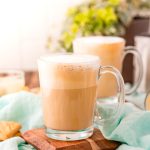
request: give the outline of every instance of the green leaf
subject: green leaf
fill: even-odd
[[[112,4],[110,5],[118,6],[120,4],[120,0],[108,0],[108,3]]]
[[[140,4],[149,4],[145,2],[146,1],[148,2],[149,0],[143,0],[144,1],[137,0],[123,0],[125,1],[119,0],[87,0],[87,1],[77,6],[70,8],[68,11],[65,23],[64,24],[63,31],[60,37],[59,43],[62,47],[68,51],[72,51],[72,42],[75,38],[79,36],[100,35],[123,35],[125,32],[126,27],[129,25],[133,18],[132,14],[136,7],[143,6]]]
[[[77,13],[77,9],[75,7],[71,7],[73,8],[68,9],[67,14],[68,17],[71,16],[75,15]]]

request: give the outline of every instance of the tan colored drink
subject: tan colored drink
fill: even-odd
[[[120,104],[124,99],[124,91],[123,80],[118,70],[112,67],[104,66],[105,67],[100,66],[99,61],[99,57],[90,55],[61,54],[56,54],[48,56],[39,58],[38,64],[40,81],[40,88],[41,86],[43,100],[42,101],[44,121],[45,126],[46,130],[46,134],[50,137],[54,139],[61,140],[67,140],[67,141],[84,139],[90,137],[93,133],[93,127],[94,113],[96,101],[96,95],[98,80],[101,75],[107,73],[105,72],[115,75],[118,85],[120,92],[119,99]],[[101,118],[100,114],[95,118]]]
[[[121,71],[122,67],[122,63],[123,51],[125,45],[125,41],[121,38],[104,37],[100,37],[88,37],[80,38],[74,41],[74,51],[75,53],[88,54],[96,55],[100,57],[101,63],[103,65],[110,65],[115,67]],[[116,82],[114,76],[110,74],[107,74],[99,80],[99,85],[102,85],[98,87],[98,98],[103,97],[113,96],[116,95]],[[109,83],[109,87],[108,85]]]
[[[95,99],[96,93],[95,95],[96,90],[96,86],[92,86],[94,87],[83,88],[75,89],[52,89],[49,91],[47,92],[51,93],[46,97],[44,97],[44,111],[45,121],[45,125],[49,128],[57,130],[81,130],[89,127],[92,126],[93,120],[93,113],[94,109]],[[53,105],[51,106],[54,106],[50,109],[49,110],[49,106]],[[52,100],[55,98],[55,101]],[[61,104],[61,108],[60,106]]]
[[[138,62],[139,70],[138,79],[130,90],[125,93],[128,94],[132,94],[138,87],[141,81],[142,77],[142,60],[139,53],[137,52],[135,48],[130,46],[125,48],[125,41],[123,38],[110,36],[95,36],[91,37],[84,37],[78,38],[74,40],[73,45],[74,53],[83,54],[90,54],[94,55],[99,56],[101,65],[107,65],[115,67],[121,72],[122,70],[122,64],[124,56],[126,56],[126,54],[130,53],[136,56]],[[102,98],[109,97],[116,95],[117,91],[116,90],[117,88],[115,79],[113,75],[109,74],[106,75],[99,80],[98,87],[98,98]],[[123,51],[126,49],[128,51]],[[108,85],[109,83],[109,87]]]
[[[79,63],[83,61],[79,58],[79,62],[77,62],[72,63],[71,64],[72,60],[70,60],[66,63],[54,63],[54,62],[48,65],[45,65],[44,63],[39,66],[40,71],[40,75],[44,77],[41,80],[41,86],[43,90],[43,104],[44,116],[45,125],[49,128],[57,130],[81,130],[89,127],[92,125],[93,119],[94,106],[96,98],[96,88],[97,84],[95,79],[97,75],[98,69],[99,68],[94,68],[93,65],[84,63],[86,64]],[[65,59],[61,61],[64,62],[66,58],[59,58],[61,59]],[[88,58],[83,58],[87,59],[88,62]],[[56,59],[59,59],[56,57],[55,55]]]

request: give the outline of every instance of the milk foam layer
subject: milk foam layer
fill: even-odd
[[[88,64],[92,65],[90,64],[96,64],[96,66],[99,61],[99,58],[95,56],[87,55],[70,54],[53,54],[55,55],[51,55],[44,57],[45,56],[41,57],[41,60],[46,61],[44,62],[55,63],[70,64],[75,64],[73,65],[80,64],[84,65]]]
[[[41,87],[45,88],[54,89],[74,89],[85,88],[93,86],[95,86],[97,81],[96,79],[98,75],[99,63],[99,58],[95,56],[85,55],[72,55],[74,54],[68,55],[62,55],[58,54],[60,55],[54,55],[41,58],[41,59],[38,64],[39,68],[39,74],[41,78],[40,83]]]
[[[125,42],[125,40],[123,38],[110,36],[93,36],[89,37],[81,37],[74,40],[74,42],[79,42],[87,44],[111,44],[121,42]]]

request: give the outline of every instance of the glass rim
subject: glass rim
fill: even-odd
[[[43,62],[53,64],[69,64],[74,65],[72,64],[76,65],[85,64],[93,65],[97,65],[97,63],[99,67],[100,65],[100,58],[98,56],[86,54],[78,54],[71,52],[62,52],[64,53],[59,53],[47,54],[40,56],[38,60],[36,61],[41,62]],[[80,56],[80,58],[87,57],[83,60],[85,61],[72,62],[74,61],[68,62],[66,61],[64,62],[60,60],[56,61],[48,60],[49,59],[56,56],[56,57],[58,56],[62,56],[60,55],[65,56],[71,56],[79,58]],[[89,59],[86,59],[87,58]]]
[[[89,45],[92,41],[88,39],[94,39],[93,41],[97,44],[101,45],[108,44],[115,44],[119,42],[120,44],[120,42],[124,42],[125,44],[125,39],[121,37],[117,36],[101,36],[97,35],[99,36],[86,36],[78,37],[73,40],[73,43],[80,41],[89,43]],[[101,41],[103,42],[99,41],[101,39],[105,40],[107,41]],[[114,39],[110,41],[107,40],[110,39]],[[97,40],[96,42],[95,40],[96,38]]]

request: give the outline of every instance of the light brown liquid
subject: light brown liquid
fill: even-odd
[[[51,89],[50,91],[46,91],[50,94],[45,97],[44,96],[43,107],[45,119],[45,125],[49,128],[57,130],[81,130],[89,127],[92,126],[93,120],[93,115],[95,102],[96,96],[96,86],[91,87],[78,89]]]
[[[121,73],[122,66],[123,52],[123,51],[125,43],[123,39],[119,38],[120,39],[116,38],[114,41],[114,37],[105,37],[101,36],[103,37],[92,37],[80,38],[76,40],[73,44],[74,52],[80,54],[89,54],[99,56],[100,60],[100,64],[103,66],[108,65],[116,67]],[[97,96],[98,98],[102,98],[116,95],[117,91],[117,85],[116,80],[114,76],[110,74],[107,74],[104,76],[101,77],[98,84],[98,91]]]
[[[96,92],[97,82],[98,68],[95,68],[85,64],[86,65],[70,64],[61,64],[57,63],[51,64],[40,63],[39,65],[40,85],[42,90],[43,98],[43,103],[44,121],[47,128],[58,130],[81,130],[90,127],[93,123],[93,119],[94,109],[96,98]]]

